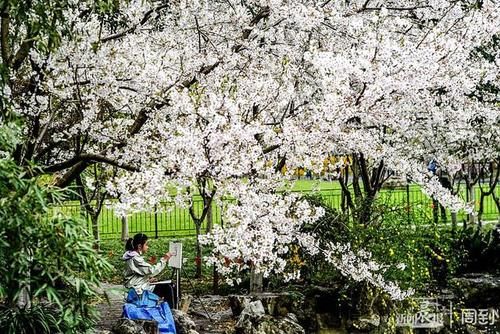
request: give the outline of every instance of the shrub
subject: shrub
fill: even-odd
[[[110,265],[93,249],[93,241],[86,229],[86,222],[77,218],[51,214],[49,204],[61,200],[61,193],[45,186],[38,185],[38,179],[29,177],[30,171],[17,166],[7,153],[0,158],[0,266],[3,270],[0,280],[0,333],[81,333],[92,326],[96,317],[96,312],[90,301],[96,296],[100,278],[110,269]],[[1,143],[0,147],[9,147],[5,143]]]

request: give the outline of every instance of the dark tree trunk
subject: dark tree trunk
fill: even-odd
[[[195,220],[196,234],[196,269],[195,278],[201,278],[202,276],[202,250],[201,245],[199,239],[199,237],[201,233],[201,227],[202,221],[197,220],[196,222]]]

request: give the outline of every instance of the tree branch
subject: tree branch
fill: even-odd
[[[19,49],[15,55],[13,60],[12,63],[12,68],[14,71],[19,69],[33,47],[34,41],[30,35],[29,31],[26,39],[21,45]]]
[[[118,39],[130,33],[132,33],[139,27],[145,24],[152,16],[152,14],[168,7],[169,3],[168,2],[155,8],[151,9],[145,13],[143,17],[139,23],[121,32],[111,35],[105,37],[99,40],[100,43],[103,43],[112,40]]]
[[[372,11],[379,11],[383,8],[388,9],[386,10],[403,11],[408,11],[425,8],[429,8],[431,6],[427,5],[422,5],[422,6],[402,7],[365,7],[364,5],[360,11],[365,11],[363,10]],[[368,2],[369,1],[365,2],[368,3]]]
[[[3,64],[8,66],[10,59],[9,35],[10,19],[8,2],[2,10],[1,17],[1,53]]]
[[[90,164],[96,162],[100,162],[115,166],[126,170],[135,172],[140,171],[138,167],[127,164],[121,163],[115,160],[99,154],[81,154],[72,158],[60,163],[45,167],[42,167],[42,172],[47,173],[51,173],[61,171],[71,167],[73,167],[82,163]]]

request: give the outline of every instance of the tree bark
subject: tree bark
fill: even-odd
[[[255,271],[255,268],[252,264],[251,268],[250,277],[250,293],[259,293],[263,292],[263,273]]]
[[[213,221],[212,204],[211,204],[207,206],[207,212],[206,221],[207,221],[205,233],[210,233],[213,227]]]
[[[126,216],[125,216],[121,218],[122,225],[121,234],[121,240],[123,241],[127,241],[129,237],[129,231],[128,220]]]
[[[198,220],[195,221],[196,233],[196,269],[195,278],[201,278],[202,276],[202,250],[201,245],[199,239],[199,237],[201,233],[201,227],[202,221]]]

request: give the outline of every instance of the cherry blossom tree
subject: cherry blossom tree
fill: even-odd
[[[382,279],[383,266],[372,262],[369,254],[346,245],[332,245],[327,249],[318,249],[313,235],[299,233],[301,225],[319,216],[322,212],[288,193],[294,168],[301,167],[319,173],[324,167],[323,160],[332,154],[352,156],[362,176],[364,209],[358,220],[368,219],[372,203],[384,180],[394,174],[404,175],[421,186],[429,194],[456,212],[465,205],[426,170],[429,159],[435,159],[452,175],[462,163],[498,159],[499,128],[498,67],[499,5],[492,0],[318,1],[253,0],[243,1],[179,1],[124,2],[113,17],[99,15],[77,2],[63,13],[71,24],[72,38],[63,38],[56,52],[48,54],[32,48],[22,65],[23,73],[3,91],[15,102],[16,110],[27,118],[24,145],[19,146],[18,161],[35,160],[41,164],[41,173],[55,173],[57,186],[69,186],[92,164],[99,163],[114,171],[106,186],[109,193],[121,197],[117,208],[121,213],[152,206],[162,199],[190,206],[193,187],[204,195],[205,205],[228,196],[236,200],[224,212],[226,227],[216,229],[204,239],[217,245],[211,261],[222,271],[244,268],[249,261],[267,274],[285,269],[280,255],[288,251],[287,244],[297,242],[310,252],[320,252],[344,273],[374,283],[398,298],[407,295]],[[16,84],[28,80],[36,89],[18,90]],[[340,161],[330,168],[334,177],[346,164]],[[177,188],[175,196],[168,191]]]

